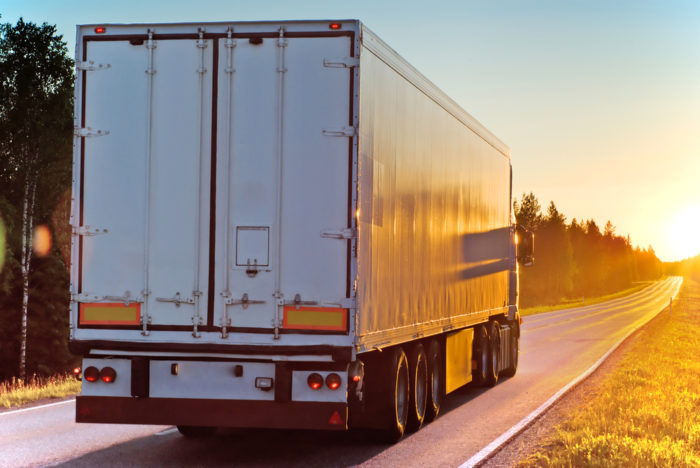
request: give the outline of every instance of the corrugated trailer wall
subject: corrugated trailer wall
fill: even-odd
[[[490,315],[507,312],[510,224],[510,171],[509,150],[365,28],[360,62],[359,143],[359,165],[358,319],[357,342],[360,350],[396,343],[482,321]]]

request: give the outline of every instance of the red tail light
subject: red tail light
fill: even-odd
[[[98,379],[100,374],[99,370],[95,367],[93,366],[89,366],[91,367],[86,368],[83,373],[85,379],[89,382],[96,382]]]
[[[101,34],[106,32],[106,28],[104,27],[95,27],[94,29],[95,33]]]
[[[330,23],[329,25],[329,29],[333,30],[337,30],[341,29],[342,25],[339,23]]]
[[[77,380],[81,380],[81,368],[79,367],[75,367],[73,370],[73,374],[74,376]]]
[[[116,379],[116,372],[113,368],[109,367],[104,367],[100,372],[100,378],[103,382],[107,383],[111,383],[115,381]]]
[[[338,374],[334,373],[329,373],[331,374],[328,374],[325,381],[328,388],[332,390],[338,389],[340,386],[342,381],[340,376]]]
[[[313,373],[308,376],[307,382],[310,388],[314,390],[319,390],[322,386],[324,381],[322,376],[317,373]]]

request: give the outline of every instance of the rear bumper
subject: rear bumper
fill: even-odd
[[[144,424],[228,427],[330,430],[347,430],[347,405],[343,403],[315,402],[286,402],[241,400],[114,397],[92,396],[77,396],[76,401],[76,422],[89,423]]]

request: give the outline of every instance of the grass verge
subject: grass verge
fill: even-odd
[[[589,298],[585,298],[585,300],[573,299],[564,300],[558,304],[554,305],[536,306],[520,309],[521,316],[535,315],[541,313],[549,312],[569,308],[587,306],[615,299],[626,296],[641,290],[654,283],[656,281],[645,281],[637,283],[633,286],[627,289],[606,295]]]
[[[697,358],[700,352],[700,284],[686,278],[678,300],[674,304],[671,318],[663,316],[651,326],[644,329],[636,342],[620,361],[614,372],[605,377],[597,391],[589,396],[587,402],[569,415],[556,429],[554,435],[543,443],[538,452],[521,461],[519,465],[549,467],[595,466],[606,467],[629,466],[642,467],[651,466],[700,467],[700,362]]]
[[[48,398],[60,398],[79,393],[81,384],[71,375],[59,375],[48,378],[44,378],[33,376],[26,382],[14,378],[10,381],[0,383],[0,408],[8,408],[23,405],[38,400]]]

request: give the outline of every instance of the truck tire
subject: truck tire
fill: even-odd
[[[216,433],[216,427],[198,426],[184,426],[178,425],[177,428],[180,433],[184,436],[188,438],[204,438],[212,436]]]
[[[406,355],[401,347],[397,347],[387,353],[385,364],[386,373],[383,382],[382,394],[384,401],[383,419],[385,417],[386,428],[379,431],[379,439],[389,443],[394,443],[401,439],[405,432],[408,419],[409,407],[409,369]]]
[[[503,370],[502,375],[506,377],[511,377],[515,375],[517,371],[518,366],[519,352],[519,330],[517,329],[518,325],[514,324],[511,331],[510,336],[509,350],[510,354],[510,366]]]
[[[407,426],[407,431],[415,431],[419,430],[425,420],[428,391],[428,366],[427,357],[422,344],[419,343],[411,348],[408,358],[408,365],[410,376],[409,408]]]
[[[475,336],[473,346],[472,360],[476,361],[476,365],[472,371],[472,380],[475,386],[482,386],[486,385],[488,376],[489,356],[490,343],[486,325],[480,325],[475,328]]]
[[[437,340],[434,339],[429,342],[427,355],[428,371],[428,396],[426,406],[425,422],[431,422],[437,417],[440,409],[443,397],[442,378],[442,370],[440,346]]]
[[[494,320],[489,324],[489,332],[488,363],[486,369],[487,373],[485,385],[491,387],[495,386],[498,382],[500,359],[500,335],[499,328],[500,326],[498,322]]]

